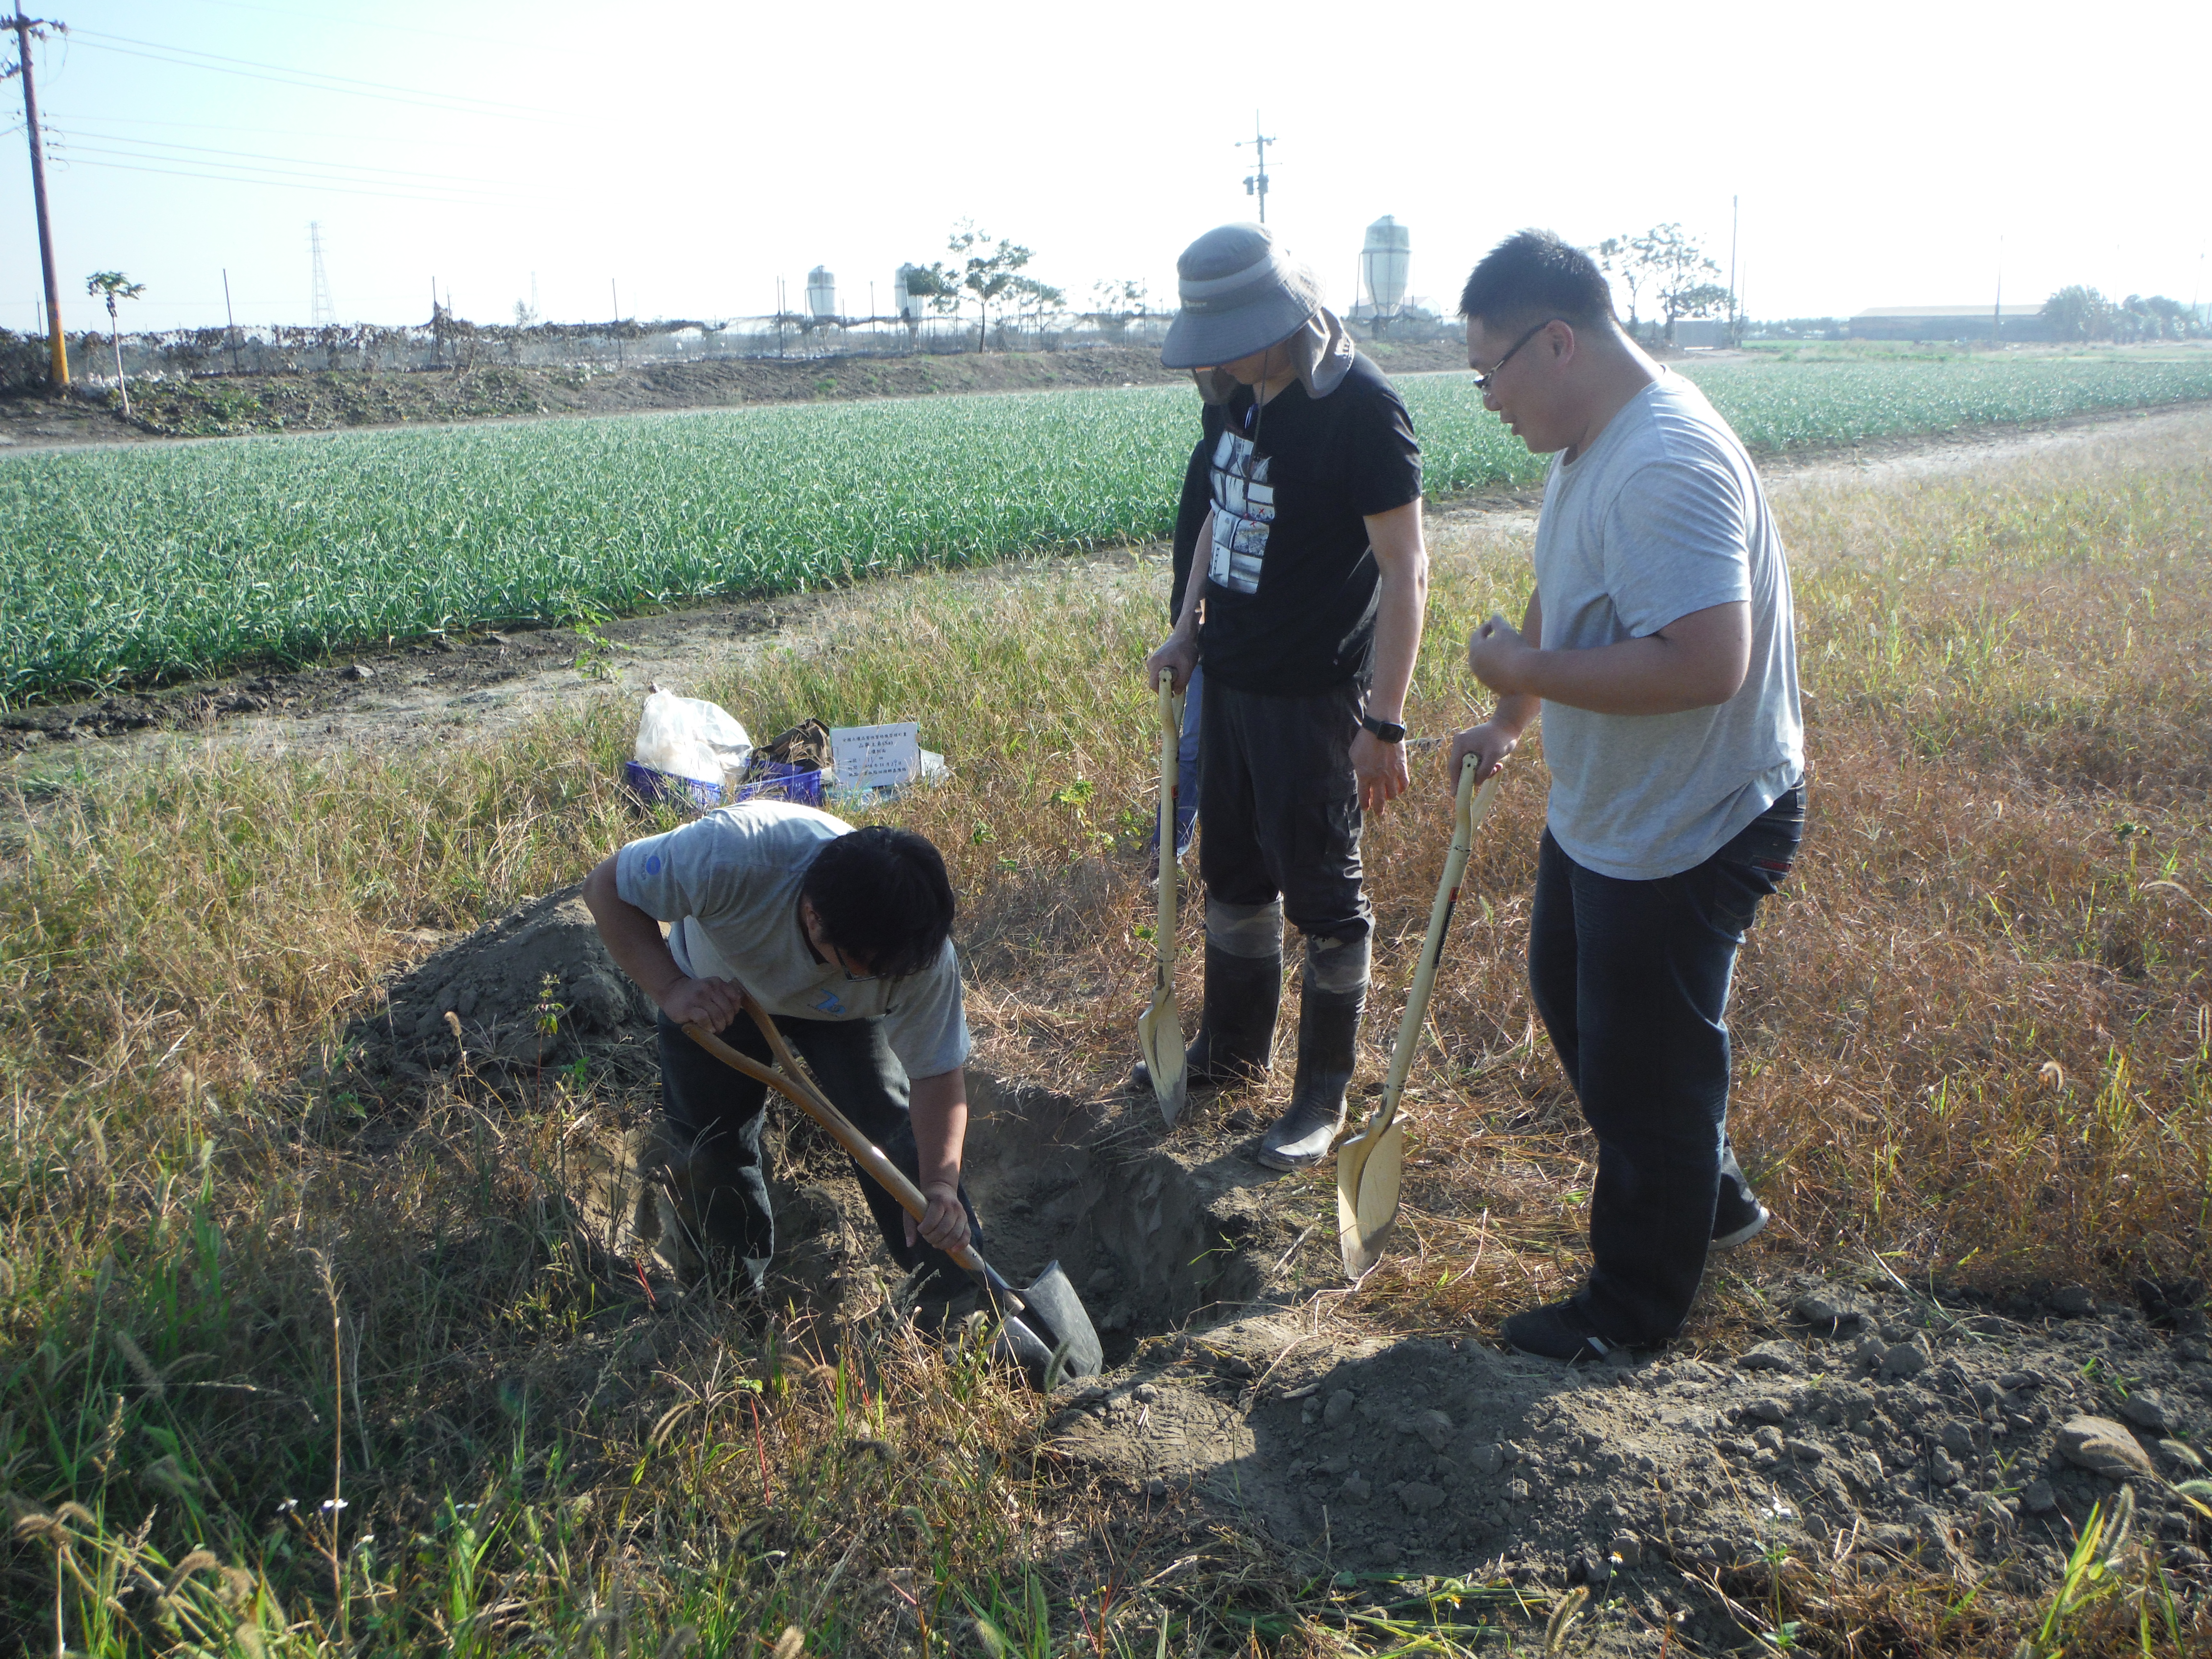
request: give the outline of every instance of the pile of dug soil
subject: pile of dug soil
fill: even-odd
[[[1075,1392],[1049,1425],[1050,1445],[1067,1457],[1158,1499],[1181,1490],[1228,1510],[1321,1567],[1468,1574],[1502,1567],[1557,1586],[1652,1570],[1679,1586],[1673,1565],[1719,1570],[1755,1563],[1771,1548],[1864,1565],[1911,1560],[1969,1580],[2000,1568],[2022,1589],[2051,1579],[2092,1504],[2112,1505],[2123,1480],[2135,1483],[2142,1520],[2172,1571],[2206,1579],[2201,1516],[2169,1486],[2197,1473],[2192,1443],[2212,1424],[2212,1357],[2201,1340],[2154,1328],[2132,1310],[2019,1319],[1806,1283],[1796,1298],[1798,1318],[1728,1361],[1686,1357],[1573,1370],[1506,1353],[1474,1339],[1330,1343],[1302,1321],[1267,1313],[1148,1346],[1136,1366]]]
[[[472,1063],[538,1067],[651,1041],[654,1012],[649,1001],[606,953],[577,884],[547,895],[439,951],[387,988],[385,1006],[358,1019],[349,1031],[367,1073],[418,1083],[467,1055]]]

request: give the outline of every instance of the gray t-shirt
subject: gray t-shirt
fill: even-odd
[[[957,954],[949,939],[935,963],[921,974],[898,979],[851,980],[839,963],[815,959],[797,910],[805,872],[822,847],[853,827],[830,814],[796,805],[754,802],[717,810],[665,835],[631,842],[617,854],[616,890],[623,900],[672,926],[668,941],[678,964],[689,976],[739,981],[771,1014],[811,1020],[883,1019],[886,1040],[912,1079],[934,1077],[963,1066],[969,1051]]]
[[[1545,754],[1552,775],[1547,823],[1557,842],[1577,863],[1618,879],[1656,879],[1701,864],[1802,778],[1803,755],[1790,578],[1781,540],[1754,469],[1736,435],[1691,382],[1665,372],[1615,415],[1592,446],[1571,464],[1555,459],[1548,476],[1534,553],[1546,649],[1588,649],[1653,635],[1683,616],[1729,602],[1749,601],[1753,634],[1748,670],[1738,693],[1721,705],[1667,714],[1626,716],[1594,713],[1546,700],[1542,715]]]

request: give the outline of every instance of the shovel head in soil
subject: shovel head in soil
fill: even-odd
[[[1398,1109],[1413,1055],[1419,1046],[1433,981],[1471,849],[1473,832],[1489,811],[1502,774],[1496,774],[1476,792],[1474,783],[1476,767],[1471,757],[1462,767],[1455,796],[1454,834],[1432,909],[1427,934],[1397,1035],[1380,1105],[1362,1133],[1340,1146],[1337,1163],[1340,1255],[1347,1279],[1357,1284],[1380,1258],[1382,1245],[1396,1220],[1402,1183],[1404,1126]]]
[[[1017,1291],[969,1243],[950,1255],[977,1283],[1001,1321],[996,1350],[1018,1364],[1040,1388],[1064,1378],[1094,1376],[1103,1370],[1103,1346],[1086,1310],[1055,1260],[1028,1290]],[[869,1176],[886,1189],[908,1214],[921,1220],[927,1201],[910,1179],[849,1121],[806,1074],[780,1031],[748,994],[744,1006],[765,1037],[779,1065],[772,1069],[732,1048],[702,1024],[688,1022],[684,1029],[695,1042],[725,1064],[781,1093],[830,1133]]]
[[[988,1265],[986,1291],[1000,1310],[1001,1324],[994,1346],[998,1353],[1017,1364],[1039,1388],[1050,1388],[1061,1380],[1097,1376],[1104,1370],[1102,1342],[1065,1273],[1055,1260],[1026,1288],[1014,1292]]]
[[[1164,677],[1158,689],[1162,750],[1158,829],[1159,905],[1156,936],[1158,965],[1152,1002],[1138,1021],[1139,1048],[1166,1124],[1173,1127],[1188,1100],[1185,1045],[1173,994],[1179,861],[1176,856],[1179,754],[1182,702]]]

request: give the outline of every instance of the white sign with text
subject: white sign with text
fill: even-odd
[[[840,792],[884,787],[901,787],[921,776],[922,764],[915,721],[830,730],[832,760]]]

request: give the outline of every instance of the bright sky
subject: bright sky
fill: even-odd
[[[2040,8],[1940,1],[1669,10],[1651,5],[1337,8],[745,6],[681,0],[40,0],[76,33],[35,49],[66,321],[97,325],[84,276],[117,267],[148,288],[125,315],[140,328],[222,323],[225,268],[240,323],[308,320],[310,221],[319,221],[337,316],[392,323],[428,319],[433,279],[464,317],[503,322],[532,291],[554,321],[624,315],[720,317],[771,310],[781,276],[797,307],[810,266],[835,270],[844,311],[886,307],[896,265],[943,257],[947,228],[965,216],[1036,250],[1032,273],[1082,299],[1096,279],[1139,277],[1170,295],[1176,252],[1209,225],[1253,214],[1243,189],[1255,109],[1271,137],[1269,222],[1317,271],[1334,304],[1349,302],[1364,226],[1388,212],[1412,228],[1413,293],[1447,312],[1473,260],[1504,233],[1538,223],[1583,243],[1679,220],[1728,264],[1731,196],[1741,198],[1740,290],[1754,316],[1846,314],[1870,307],[1990,300],[2035,302],[2063,283],[2212,300],[2201,119],[2212,6],[2148,0],[2067,24]],[[0,151],[0,326],[33,329],[40,285],[18,91],[0,86],[16,129]]]

